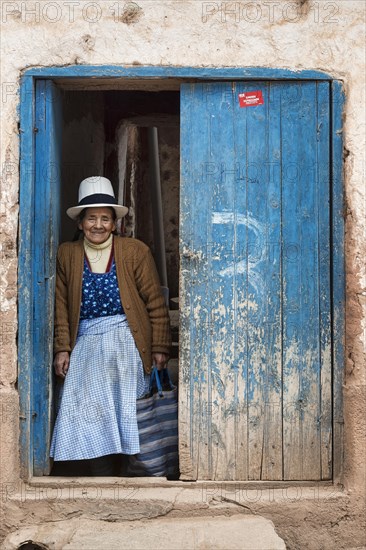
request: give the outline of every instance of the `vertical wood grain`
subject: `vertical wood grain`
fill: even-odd
[[[327,358],[321,356],[320,293],[321,282],[324,290],[324,279],[329,273],[329,262],[324,265],[320,262],[319,235],[329,240],[329,220],[320,227],[318,223],[325,221],[320,214],[321,208],[326,221],[327,206],[323,204],[325,196],[329,201],[328,183],[325,191],[321,190],[318,175],[329,162],[329,152],[323,142],[319,141],[318,102],[316,83],[302,83],[298,90],[294,89],[292,96],[297,99],[290,103],[284,97],[283,110],[287,105],[286,114],[282,119],[283,145],[283,200],[282,204],[283,236],[283,283],[284,287],[283,310],[284,325],[283,366],[284,410],[284,479],[321,479],[321,425],[322,405],[326,407],[330,400],[330,388],[324,377],[322,389],[321,372],[321,361]],[[328,417],[328,426],[324,418],[324,431],[331,429]],[[329,313],[329,301],[328,311],[324,311],[323,321]],[[299,87],[295,84],[288,87]]]
[[[342,473],[344,459],[343,442],[344,423],[342,390],[344,381],[345,347],[345,294],[344,227],[343,148],[343,112],[345,97],[342,82],[335,80],[332,84],[331,99],[331,128],[332,132],[331,153],[331,196],[332,200],[331,217],[332,234],[331,249],[332,309],[332,337],[333,381],[333,421],[334,425],[333,442],[334,447],[333,464],[333,475],[336,480]]]
[[[33,262],[32,246],[33,228],[33,219],[29,214],[34,208],[34,172],[33,168],[34,158],[34,124],[35,112],[33,78],[29,76],[23,76],[21,81],[20,110],[20,181],[19,200],[20,216],[19,235],[18,294],[18,358],[19,366],[18,385],[20,401],[20,437],[21,453],[20,458],[22,479],[27,480],[32,474],[33,458],[32,379],[33,371],[30,359],[33,355]]]
[[[330,129],[330,84],[325,82],[317,82],[317,138],[316,181],[318,192],[318,213],[319,283],[320,341],[320,414],[319,418],[321,454],[321,480],[327,480],[332,479],[332,466],[333,452],[332,435],[333,431],[332,420],[332,343],[331,336],[332,332],[331,305],[331,260],[330,255],[331,225],[330,208],[331,196],[330,192],[331,186]]]
[[[265,270],[263,274],[265,282],[266,303],[264,325],[266,368],[264,383],[266,389],[265,396],[266,400],[264,422],[265,460],[262,461],[261,474],[261,479],[268,480],[282,480],[282,468],[283,464],[282,449],[282,344],[281,271],[281,179],[281,166],[280,162],[281,142],[281,85],[274,83],[269,84],[268,101],[266,106],[268,121],[267,135],[268,159],[263,176],[264,193],[266,208],[266,241],[264,253],[266,260]]]
[[[52,388],[53,332],[55,276],[56,272],[56,256],[60,231],[61,148],[62,126],[62,113],[61,94],[53,82],[49,80],[38,80],[36,84],[35,105],[35,121],[37,130],[35,143],[36,154],[34,224],[33,234],[34,238],[33,258],[36,281],[34,288],[34,310],[33,314],[34,324],[33,341],[35,366],[33,380],[34,433],[33,446],[33,475],[45,475],[49,473],[49,453],[51,422]]]
[[[249,324],[248,311],[252,305],[249,294],[248,281],[249,273],[248,250],[250,230],[247,223],[242,223],[247,221],[248,205],[248,175],[246,167],[248,163],[247,136],[247,120],[246,111],[240,108],[238,104],[238,95],[242,90],[242,82],[237,82],[233,88],[233,102],[235,125],[234,123],[235,160],[238,172],[236,177],[235,192],[235,241],[233,249],[233,255],[230,259],[235,269],[235,315],[232,329],[235,335],[236,351],[235,363],[237,370],[237,397],[238,405],[236,410],[234,431],[235,439],[236,471],[236,479],[249,479],[249,456],[248,452],[249,430],[248,418],[249,414],[247,395],[250,369],[249,364],[249,333],[248,328]]]

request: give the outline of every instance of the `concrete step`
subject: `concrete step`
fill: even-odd
[[[269,520],[257,515],[236,514],[229,516],[201,517],[167,517],[150,520],[126,521],[113,522],[75,518],[65,521],[49,522],[37,525],[30,525],[8,535],[3,543],[3,550],[31,549],[37,550],[37,546],[31,546],[31,542],[51,550],[120,550],[125,548],[131,550],[286,550],[285,542],[276,534],[273,523]],[[21,545],[29,540],[29,548]]]

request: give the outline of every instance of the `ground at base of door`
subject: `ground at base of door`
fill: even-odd
[[[36,550],[37,546],[23,545],[27,540],[39,545],[38,549],[45,548],[52,550],[96,550],[104,547],[110,550],[119,550],[124,547],[133,550],[276,550],[286,550],[285,543],[277,534],[271,521],[260,516],[242,515],[229,516],[178,518],[164,518],[124,522],[112,522],[96,520],[84,520],[75,518],[68,521],[51,522],[25,527],[8,535],[3,543],[3,550],[32,549]]]

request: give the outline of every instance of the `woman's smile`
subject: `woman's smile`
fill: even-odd
[[[107,207],[95,207],[93,208],[88,208],[84,217],[79,224],[79,229],[82,230],[88,241],[93,244],[102,244],[107,240],[116,227],[114,220],[111,213],[111,209]]]

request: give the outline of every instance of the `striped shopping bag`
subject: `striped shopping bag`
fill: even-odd
[[[163,476],[176,480],[179,476],[178,449],[178,409],[177,388],[172,384],[167,368],[159,372],[155,366],[151,374],[150,391],[147,397],[137,400],[136,407],[140,446],[140,454],[129,456],[129,463],[127,469],[127,476]]]

